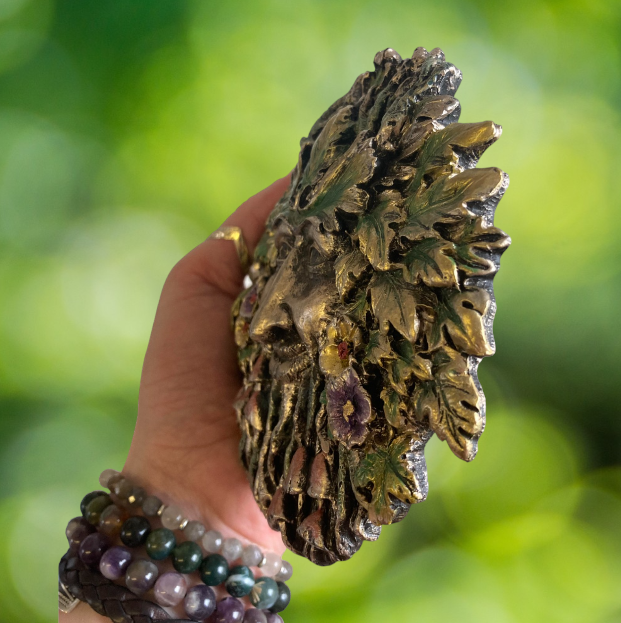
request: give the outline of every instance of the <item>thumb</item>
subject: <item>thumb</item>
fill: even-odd
[[[182,259],[173,270],[184,279],[194,279],[203,285],[210,286],[232,298],[239,293],[244,274],[233,243],[227,241],[207,239]],[[291,172],[246,201],[225,221],[223,225],[240,227],[251,255],[263,232],[267,218],[279,199],[283,196],[290,181]]]

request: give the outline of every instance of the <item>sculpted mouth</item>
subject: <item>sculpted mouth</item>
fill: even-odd
[[[299,356],[307,351],[305,344],[301,342],[278,342],[272,343],[272,349],[275,356],[282,361],[285,361],[293,357]]]
[[[302,370],[310,365],[312,360],[306,346],[303,342],[277,342],[272,344],[272,357],[269,364],[270,372],[274,378],[283,380],[292,379]]]

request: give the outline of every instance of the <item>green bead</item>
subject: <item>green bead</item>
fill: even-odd
[[[102,512],[113,503],[109,495],[104,494],[96,497],[90,501],[88,503],[85,508],[84,517],[91,524],[97,526],[100,520]]]
[[[291,594],[289,588],[285,583],[278,581],[277,583],[279,592],[276,601],[273,606],[269,607],[270,612],[274,613],[278,613],[282,611],[287,607],[289,603],[291,598]]]
[[[229,569],[227,560],[222,556],[218,554],[213,554],[206,557],[201,564],[200,571],[202,581],[209,586],[217,586],[226,580],[229,574]]]
[[[202,552],[199,545],[191,541],[187,541],[182,543],[173,550],[172,559],[174,568],[181,573],[190,573],[198,569],[202,561]]]
[[[137,547],[145,543],[151,530],[150,522],[145,517],[139,516],[134,516],[126,520],[121,528],[120,537],[121,541],[128,547]]]
[[[176,546],[176,539],[174,533],[170,530],[165,528],[161,528],[155,530],[148,535],[146,542],[146,550],[149,557],[155,560],[162,560],[166,558],[172,553]]]
[[[254,607],[261,610],[270,608],[275,604],[279,594],[279,588],[277,582],[273,579],[269,577],[260,577],[255,583],[250,593],[250,600]]]
[[[234,597],[244,597],[250,593],[255,583],[254,576],[251,570],[247,566],[239,565],[231,569],[225,583],[226,590]],[[276,594],[278,592],[276,588]]]
[[[102,495],[106,495],[106,492],[97,490],[98,491],[93,491],[87,494],[82,500],[80,504],[80,510],[81,514],[85,517],[86,509],[87,505],[94,499]]]

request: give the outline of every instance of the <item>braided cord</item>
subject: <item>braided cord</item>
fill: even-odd
[[[80,560],[77,554],[69,550],[61,559],[59,565],[59,579],[64,584],[74,597],[86,603],[99,614],[109,618],[115,623],[151,623],[164,620],[170,623],[187,623],[190,619],[171,619],[170,615],[162,608],[154,603],[139,597],[125,587],[116,584],[97,571],[89,568]]]

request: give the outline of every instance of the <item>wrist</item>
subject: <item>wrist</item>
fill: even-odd
[[[237,538],[243,543],[254,543],[263,550],[282,555],[285,549],[280,533],[271,529],[255,501],[245,475],[240,467],[237,475],[238,483],[231,483],[231,472],[221,473],[217,466],[218,449],[214,448],[210,453],[209,464],[194,465],[187,470],[184,478],[179,476],[179,462],[159,459],[148,463],[137,459],[131,452],[121,473],[129,481],[144,489],[147,495],[159,498],[165,506],[176,506],[187,521],[200,521],[207,530],[214,530],[222,534],[223,538]],[[225,449],[223,454],[228,454],[229,450]]]

